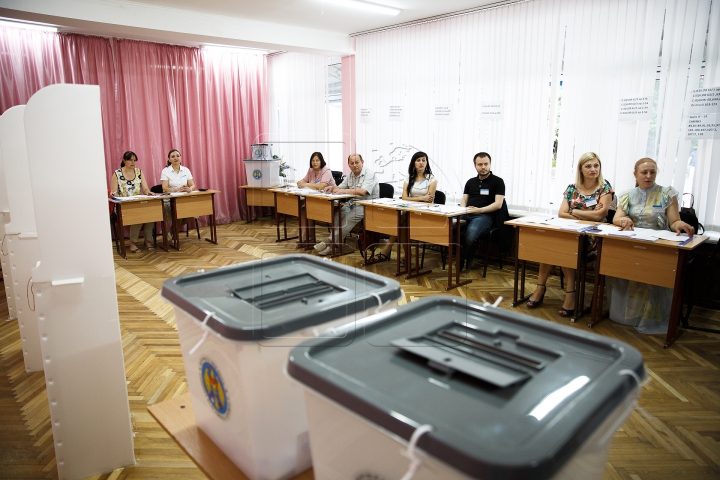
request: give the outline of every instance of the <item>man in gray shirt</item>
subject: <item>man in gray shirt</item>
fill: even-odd
[[[361,155],[355,153],[348,156],[348,165],[351,171],[339,186],[331,186],[325,187],[324,191],[328,193],[356,195],[360,198],[351,199],[341,208],[341,223],[339,235],[335,238],[339,243],[337,248],[340,252],[345,238],[359,221],[364,218],[364,208],[360,205],[356,205],[354,200],[371,200],[379,197],[379,185],[374,171],[364,167],[364,162]],[[330,255],[332,251],[332,237],[328,237],[326,240],[315,245],[314,250],[320,255]]]

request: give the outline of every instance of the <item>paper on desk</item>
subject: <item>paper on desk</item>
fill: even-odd
[[[676,242],[681,242],[687,240],[688,238],[687,234],[683,233],[681,235],[677,235],[675,231],[661,230],[653,230],[654,235],[659,239]]]
[[[600,224],[596,224],[596,229],[599,230],[604,233],[615,232],[620,231],[620,229],[617,225],[602,223],[598,223]]]
[[[399,203],[400,203],[400,201],[396,199],[392,198],[378,198],[371,200],[373,204],[389,205],[395,205]]]
[[[524,223],[537,224],[547,224],[547,222],[551,221],[556,217],[536,216],[527,216],[517,219]]]
[[[150,195],[133,195],[135,196],[119,197],[113,197],[114,200],[121,201],[126,201],[139,199],[146,198],[150,198],[154,196]]]
[[[459,212],[466,213],[469,209],[466,207],[462,207],[455,205],[438,205],[436,210],[442,213],[448,214],[455,213],[461,213]],[[435,208],[432,209],[435,210]]]

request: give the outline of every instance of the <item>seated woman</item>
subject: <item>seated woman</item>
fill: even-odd
[[[601,162],[596,153],[588,152],[581,156],[578,162],[576,176],[576,183],[568,186],[563,195],[563,199],[558,214],[559,218],[605,222],[613,191],[611,185],[602,177]],[[575,289],[575,269],[561,267],[566,279],[566,292],[564,302],[558,313],[562,316],[569,317],[574,315]],[[527,302],[527,308],[535,308],[542,304],[546,290],[546,282],[549,275],[554,266],[540,263],[539,268],[537,287]],[[567,288],[573,289],[569,292]]]
[[[161,171],[161,181],[163,192],[169,193],[176,192],[191,192],[196,190],[193,178],[189,169],[181,165],[181,153],[177,150],[173,149],[168,154],[167,166]],[[170,202],[166,201],[163,206],[163,214],[165,222],[170,223],[172,220]],[[188,219],[182,219],[182,224],[188,223]],[[168,235],[172,240],[172,233]]]
[[[431,203],[434,198],[437,185],[437,178],[432,174],[426,153],[418,151],[412,157],[408,167],[408,181],[404,182],[402,193],[402,199],[409,201],[427,202]],[[386,261],[390,260],[393,245],[397,240],[397,236],[390,236],[388,242],[380,253],[376,256],[379,261]]]
[[[334,186],[336,185],[330,168],[326,166],[322,153],[318,152],[311,153],[310,162],[310,167],[305,177],[301,180],[297,182],[298,187],[301,187],[321,190],[327,186]]]
[[[111,195],[118,197],[125,197],[137,195],[152,195],[149,189],[140,169],[135,168],[137,157],[135,153],[131,151],[126,151],[123,155],[120,168],[115,171],[111,179]],[[144,224],[137,224],[130,226],[130,234],[129,249],[132,253],[136,253],[140,250],[136,244],[139,239],[139,233],[142,226],[145,242],[148,251],[153,251],[153,223],[146,223]]]
[[[695,235],[694,228],[680,219],[678,203],[678,192],[672,187],[663,187],[655,183],[658,170],[656,162],[649,158],[642,158],[636,162],[634,169],[636,187],[621,194],[618,200],[618,206],[613,222],[623,230],[631,230],[635,227],[648,228],[656,230],[672,230],[679,234],[684,232],[691,236]],[[642,333],[663,333],[667,331],[673,294],[673,289],[615,278],[608,278],[608,297],[610,304],[610,319],[619,323],[633,326]]]

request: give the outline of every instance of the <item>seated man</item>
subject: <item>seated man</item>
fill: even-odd
[[[475,245],[479,238],[492,228],[496,211],[502,207],[505,193],[505,185],[502,179],[492,174],[490,168],[492,159],[488,153],[480,152],[475,155],[474,160],[475,169],[478,173],[477,177],[470,178],[466,183],[460,205],[464,207],[474,207],[475,211],[462,217],[467,223],[465,230],[460,242],[461,251],[460,256],[460,270],[468,269],[472,267]]]
[[[325,192],[336,194],[350,194],[359,196],[358,200],[371,200],[379,197],[379,185],[374,171],[365,167],[361,155],[355,153],[348,156],[348,165],[351,171],[339,186],[328,186],[324,188]],[[335,239],[339,243],[337,247],[341,251],[345,238],[359,221],[363,220],[364,212],[363,206],[354,204],[355,199],[351,199],[341,208],[341,225],[339,235]],[[313,249],[320,255],[330,255],[332,251],[332,237],[328,237],[326,241],[316,244]]]

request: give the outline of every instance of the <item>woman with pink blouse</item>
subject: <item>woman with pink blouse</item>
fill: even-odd
[[[311,154],[310,163],[310,167],[305,177],[301,180],[297,182],[298,187],[310,188],[312,189],[321,190],[327,186],[336,186],[331,169],[327,167],[322,154],[319,152],[315,152]]]

